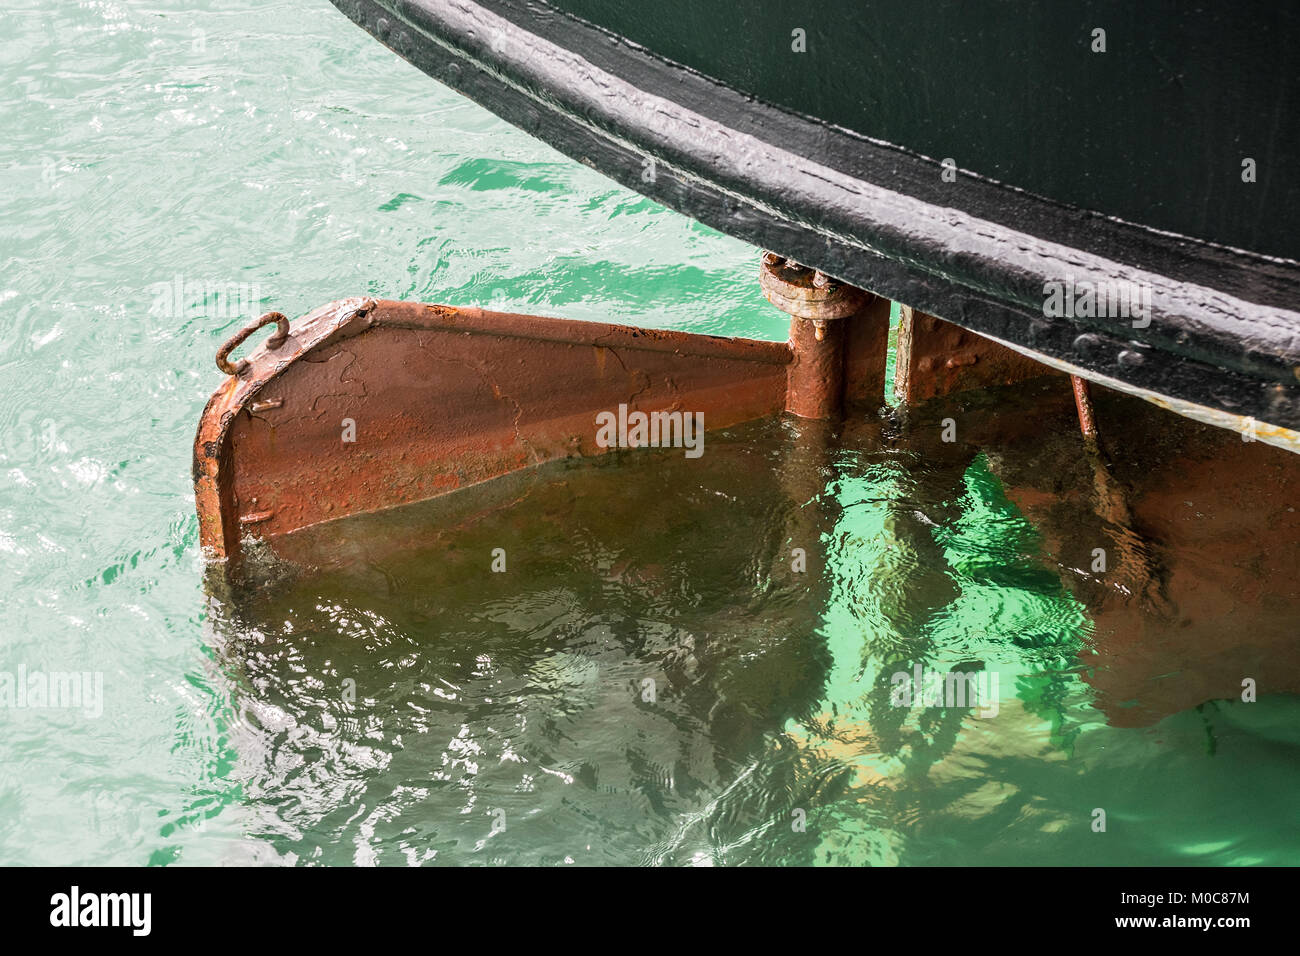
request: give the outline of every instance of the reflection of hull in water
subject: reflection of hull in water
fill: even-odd
[[[1300,693],[1300,643],[1295,636],[1300,599],[1300,459],[1233,435],[1164,416],[1128,414],[1118,396],[1102,396],[1101,413],[1126,422],[1124,435],[1111,445],[1133,446],[1134,452],[1114,456],[1107,469],[1082,468],[1076,485],[1063,496],[1059,487],[1042,485],[1042,469],[1032,476],[1034,459],[992,456],[1008,496],[1043,535],[1046,552],[1057,556],[1066,582],[1085,603],[1097,623],[1090,647],[1081,659],[1109,724],[1138,727],[1210,700],[1241,701],[1248,680],[1254,693]],[[1093,549],[1102,549],[1107,571],[1093,572],[1100,556]]]
[[[547,862],[536,826],[551,826],[549,847],[588,861],[587,845],[626,861],[639,840],[656,861],[688,863],[721,841],[716,859],[916,861],[918,806],[971,822],[967,854],[1006,827],[1038,846],[1050,846],[1062,829],[1087,833],[1091,774],[1124,773],[1096,757],[1100,728],[1083,677],[1111,725],[1143,725],[1214,698],[1235,696],[1232,681],[1211,679],[1253,668],[1265,696],[1296,686],[1297,662],[1274,644],[1276,618],[1245,605],[1216,609],[1232,630],[1222,635],[1160,616],[1211,576],[1200,556],[1221,545],[1230,512],[1213,528],[1175,518],[1168,545],[1100,576],[1081,563],[1096,540],[1108,549],[1129,532],[1096,512],[1094,476],[1080,462],[1069,396],[1048,382],[1007,396],[963,396],[963,443],[943,443],[936,424],[953,410],[942,401],[885,424],[853,423],[839,439],[817,423],[758,423],[717,436],[699,461],[672,450],[630,452],[595,462],[560,462],[419,505],[317,525],[276,541],[279,559],[314,567],[221,602],[216,627],[229,636],[220,660],[236,672],[249,715],[240,723],[238,780],[283,854],[308,852],[311,841],[294,833],[348,832],[335,857],[393,861],[398,844],[442,862],[489,858]],[[984,666],[1002,670],[998,715],[890,706],[889,670],[962,658],[933,627],[958,618],[977,631],[986,624],[956,615],[963,592],[939,532],[955,526],[972,460],[982,451],[1043,540],[1018,557],[1039,570],[1005,583],[1042,592],[1062,613],[1039,613],[1034,645],[992,641]],[[1188,425],[1161,438],[1161,417],[1139,402],[1102,394],[1098,404],[1148,447],[1152,476],[1121,460],[1115,472],[1131,485],[1130,523],[1140,531],[1165,505],[1148,502],[1187,460],[1222,451],[1213,432]],[[1228,562],[1253,567],[1280,602],[1297,600],[1282,567],[1295,550],[1294,526],[1260,527],[1225,551]],[[1255,445],[1251,472],[1278,488],[1279,508],[1296,479],[1293,457]],[[1130,593],[1152,568],[1168,595],[1152,612]],[[1044,766],[1039,789],[1007,789],[1007,767]],[[1200,715],[1183,714],[1160,727],[1165,741],[1195,738]],[[1210,734],[1245,726],[1234,708],[1205,707]],[[880,535],[862,536],[873,525],[841,520],[851,509],[880,511]],[[1244,659],[1232,645],[1242,633],[1258,636],[1264,660]],[[1081,761],[1044,727],[1059,721],[1080,740]],[[792,574],[791,548],[810,542],[807,576]],[[511,827],[491,837],[491,808],[505,807]],[[857,504],[836,486],[839,477],[870,497]],[[792,813],[807,810],[808,834],[791,832]],[[1149,650],[1135,656],[1128,637],[1141,628]],[[1053,593],[1044,581],[1064,580],[1079,598]],[[495,548],[505,550],[505,572],[491,572]],[[347,679],[355,680],[356,704],[342,698]],[[996,576],[1001,554],[982,557]],[[1096,622],[1090,636],[1080,600]]]
[[[838,440],[824,424],[804,422],[796,427],[783,479],[787,519],[814,524],[775,535],[793,541],[817,540],[813,510],[824,490],[837,441],[847,448],[881,447],[895,461],[901,452],[926,464],[924,497],[957,500],[967,463],[983,453],[1007,496],[1041,536],[1039,550],[1095,623],[1078,662],[1111,724],[1142,725],[1213,699],[1240,699],[1243,678],[1255,680],[1260,693],[1300,692],[1300,652],[1293,637],[1294,608],[1300,605],[1300,460],[1261,443],[1242,443],[1235,435],[1172,419],[1134,400],[1102,391],[1097,406],[1111,419],[1126,422],[1125,441],[1143,450],[1117,456],[1106,469],[1083,452],[1072,428],[1070,398],[1050,381],[962,399],[962,443],[943,443],[939,424],[954,409],[944,399],[907,413],[901,430],[881,435],[879,424],[849,424]],[[413,507],[324,524],[276,540],[276,551],[298,566],[350,568],[350,577],[371,569],[377,594],[401,587],[392,574],[381,570],[410,563],[413,546],[442,566],[440,589],[473,588],[491,555],[464,555],[458,540],[487,516],[518,525],[520,534],[537,523],[562,525],[572,519],[567,479],[598,482],[600,474],[614,474],[592,464],[555,464]],[[889,546],[918,552],[904,565],[882,565],[881,575],[907,574],[906,584],[885,579],[862,587],[884,587],[898,601],[895,627],[902,633],[931,616],[942,617],[957,593],[914,578],[919,569],[941,575],[948,563],[927,522]],[[674,450],[632,452],[648,458],[637,467],[659,470],[664,487],[691,489],[714,453],[722,455],[727,442],[721,435],[707,457],[690,463]],[[633,485],[610,507],[611,524],[625,523],[628,537],[671,533],[685,525],[663,516],[657,533]],[[624,567],[621,559],[610,559],[619,578],[651,598],[677,592],[681,578],[661,567]],[[717,481],[718,508],[736,509],[731,479]],[[827,571],[820,547],[806,548],[810,576]],[[932,484],[946,474],[952,489]],[[774,568],[783,563],[779,551],[770,556]],[[1104,570],[1097,570],[1098,551],[1104,552]]]
[[[1097,393],[1098,414],[1104,420],[1124,423],[1123,432],[1104,443],[1109,454],[1083,451],[1070,431],[1074,413],[1067,396],[1046,380],[993,394],[941,400],[910,412],[907,446],[923,459],[958,464],[984,453],[1005,495],[1041,538],[1037,547],[1095,623],[1078,661],[1109,723],[1118,726],[1142,726],[1210,700],[1242,700],[1243,680],[1251,678],[1260,693],[1300,693],[1300,645],[1295,638],[1296,609],[1300,601],[1300,458],[1259,442],[1244,442],[1236,435],[1158,412],[1130,397],[1102,390]],[[942,443],[940,420],[960,413],[959,443]],[[932,547],[917,563],[943,565],[944,557]]]
[[[698,809],[698,793],[719,790],[785,720],[803,714],[821,692],[826,660],[813,635],[824,600],[816,575],[792,575],[786,538],[814,542],[820,530],[811,512],[790,502],[820,477],[807,455],[781,455],[780,426],[770,425],[763,440],[718,435],[702,460],[687,460],[676,450],[640,452],[641,461],[559,462],[422,504],[317,525],[277,540],[271,579],[232,587],[214,575],[224,598],[215,609],[224,665],[238,674],[244,711],[237,784],[262,808],[285,818],[271,836],[279,852],[305,857],[322,841],[327,862],[365,861],[401,862],[394,845],[412,846],[413,860],[448,863],[501,859],[513,863],[633,863],[652,851],[686,863],[692,851],[675,846],[677,821]],[[509,826],[493,834],[493,809],[503,809]],[[318,840],[334,827],[349,833],[347,841]],[[739,607],[734,594],[748,587],[755,597]],[[300,752],[311,753],[311,773],[301,773]],[[666,484],[679,491],[673,498],[652,493]],[[504,552],[501,572],[491,571],[498,547]],[[354,681],[355,700],[346,700],[344,681]]]

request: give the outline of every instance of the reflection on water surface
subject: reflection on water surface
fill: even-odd
[[[762,422],[710,435],[705,456],[689,461],[678,451],[619,452],[594,462],[561,463],[422,505],[319,526],[281,540],[233,590],[213,583],[211,692],[226,703],[226,750],[213,756],[213,793],[198,796],[186,817],[202,816],[210,803],[235,803],[258,855],[299,862],[815,864],[1296,862],[1297,716],[1297,468],[1286,455],[1107,394],[1100,399],[1101,420],[1124,423],[1106,445],[1125,449],[1104,468],[1086,454],[1072,425],[1068,389],[1051,380],[829,428],[795,420]],[[900,677],[920,672],[977,676],[997,699],[984,708],[924,693],[900,700]],[[941,419],[960,421],[958,442],[941,442]],[[1240,702],[1242,678],[1258,683],[1258,703]],[[1107,811],[1106,833],[1092,831],[1096,808]]]

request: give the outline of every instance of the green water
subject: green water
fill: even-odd
[[[1090,479],[1060,465],[1078,458],[1065,404],[1030,411],[1038,436],[1011,447],[933,445],[927,417],[870,419],[833,436],[794,422],[757,423],[713,437],[700,462],[648,451],[526,476],[468,500],[321,529],[295,543],[299,568],[272,567],[248,590],[205,585],[190,483],[190,445],[202,405],[220,380],[211,360],[219,343],[255,309],[297,314],[347,294],[439,301],[730,335],[783,338],[786,322],[757,292],[755,251],[616,187],[423,77],[321,2],[221,5],[113,3],[9,4],[0,41],[0,328],[0,671],[102,673],[103,709],[0,708],[0,863],[902,863],[1294,863],[1300,860],[1300,703],[1264,684],[1258,703],[1204,699],[1163,707],[1159,692],[1195,666],[1151,664],[1134,692],[1117,694],[1134,656],[1113,637],[1136,619],[1159,649],[1198,630],[1115,610],[1067,551],[1101,533],[1089,509],[1031,522],[1004,483],[1087,496]],[[997,713],[891,703],[890,675],[917,666],[998,674]],[[1293,604],[1205,624],[1231,641],[1294,619]],[[1202,555],[1159,554],[1169,569],[1212,580]],[[223,290],[159,305],[175,277]],[[1263,563],[1263,590],[1294,596],[1294,579]],[[495,547],[510,555],[506,573],[488,570]],[[793,547],[808,552],[807,571],[791,568]]]

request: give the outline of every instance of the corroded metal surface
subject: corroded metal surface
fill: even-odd
[[[904,306],[901,310],[896,364],[895,393],[898,398],[908,404],[915,404],[959,390],[1009,384],[1044,375],[1055,374],[1053,370],[998,343],[942,320]]]
[[[760,285],[767,299],[784,312],[798,318],[816,321],[842,319],[857,313],[870,297],[869,293],[841,283],[822,272],[805,267],[769,252],[764,254],[760,268]]]
[[[1071,376],[1071,380],[1081,432],[1086,439],[1095,442],[1098,435],[1094,408],[1092,402],[1089,382],[1085,379],[1078,376]]]
[[[771,252],[765,252],[760,265],[760,286],[768,301],[791,316],[790,345],[794,356],[788,374],[786,411],[807,419],[834,419],[843,413],[846,404],[879,404],[882,399],[887,359],[889,312],[889,301],[840,282],[817,270],[810,269]]]
[[[838,417],[842,413],[845,389],[845,345],[847,337],[846,324],[840,321],[829,323],[824,330],[816,328],[812,322],[796,318],[791,323],[790,340],[795,357],[788,370],[786,410],[802,418],[823,419]]]
[[[871,412],[883,406],[889,351],[890,319],[892,304],[887,298],[871,295],[851,318],[845,321],[844,390],[843,404],[847,411]]]
[[[266,340],[266,347],[270,350],[276,350],[287,340],[290,330],[290,325],[286,316],[278,312],[270,312],[263,315],[259,319],[243,328],[223,344],[216,354],[215,363],[219,371],[231,376],[240,375],[247,367],[249,362],[245,359],[236,364],[229,361],[229,355],[255,332],[267,325],[274,323],[278,329]]]
[[[887,363],[890,303],[886,300],[869,295],[860,300],[857,311],[843,319],[828,322],[820,329],[814,321],[792,317],[790,333],[791,363],[788,369],[786,411],[805,419],[835,419],[850,408],[876,409],[882,404]]]
[[[415,303],[350,299],[328,305],[289,325],[272,314],[242,330],[220,350],[229,377],[206,407],[195,444],[194,472],[202,547],[215,558],[233,557],[245,537],[270,538],[335,518],[421,501],[546,461],[599,454],[611,447],[602,441],[596,417],[604,411],[623,420],[635,412],[697,416],[708,430],[787,411],[805,418],[834,419],[846,405],[880,404],[885,372],[889,302],[839,285],[830,301],[853,306],[819,338],[813,321],[795,318],[789,343],[761,342]],[[255,329],[276,320],[278,330],[244,360],[230,364],[228,353]],[[824,278],[812,299],[823,298],[829,284]]]
[[[605,411],[700,413],[706,428],[721,428],[781,411],[786,405],[787,369],[794,357],[789,345],[413,303],[351,299],[330,304],[293,323],[286,340],[259,345],[216,392],[204,412],[195,445],[194,472],[202,547],[213,557],[234,557],[244,536],[271,537],[337,517],[419,501],[551,459],[601,454],[594,414]]]

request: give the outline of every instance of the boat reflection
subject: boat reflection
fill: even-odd
[[[1300,690],[1300,655],[1294,637],[1300,521],[1294,510],[1300,458],[1174,417],[1118,394],[1096,397],[1109,458],[1091,456],[1078,436],[1069,388],[1051,379],[828,426],[790,420],[761,422],[709,436],[708,453],[696,460],[669,449],[621,452],[593,462],[558,463],[423,504],[317,526],[275,540],[229,589],[214,575],[211,632],[237,714],[229,769],[263,836],[284,858],[330,862],[944,862],[917,851],[903,834],[921,818],[994,815],[981,787],[1029,790],[1026,767],[1066,762],[1089,729],[1143,727],[1214,701],[1240,701],[1246,677],[1265,695]],[[917,670],[991,676],[1000,696],[983,714],[967,700],[898,700],[896,675]],[[1034,830],[1048,847],[1080,809],[1063,803],[1039,811]],[[944,419],[955,420],[957,441],[943,442]]]

